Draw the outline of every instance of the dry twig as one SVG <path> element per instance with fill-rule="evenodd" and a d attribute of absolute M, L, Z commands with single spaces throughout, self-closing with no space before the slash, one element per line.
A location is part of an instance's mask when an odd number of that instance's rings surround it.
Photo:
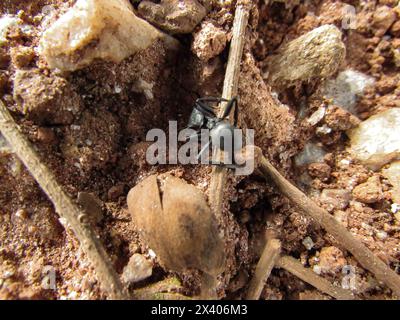
<path fill-rule="evenodd" d="M 250 283 L 247 295 L 245 300 L 258 300 L 270 274 L 276 262 L 279 258 L 281 247 L 280 241 L 276 239 L 271 239 L 266 244 L 260 259 L 256 267 L 255 273 Z"/>
<path fill-rule="evenodd" d="M 342 225 L 331 215 L 325 210 L 317 205 L 302 192 L 281 175 L 265 157 L 261 155 L 261 150 L 258 149 L 259 164 L 259 168 L 263 175 L 272 179 L 275 183 L 283 195 L 293 202 L 303 213 L 309 216 L 318 224 L 333 236 L 350 252 L 351 252 L 361 265 L 368 270 L 373 273 L 378 280 L 386 284 L 393 292 L 398 297 L 400 297 L 400 277 L 381 260 L 374 255 L 367 247 L 358 240 Z"/>
<path fill-rule="evenodd" d="M 242 56 L 245 39 L 244 37 L 249 17 L 249 4 L 245 1 L 239 1 L 236 8 L 233 26 L 233 34 L 230 49 L 227 67 L 225 75 L 222 97 L 228 100 L 231 99 L 237 95 L 240 70 Z M 209 198 L 212 209 L 217 218 L 220 218 L 222 213 L 223 197 L 223 190 L 227 175 L 227 169 L 223 167 L 213 167 L 210 186 L 210 194 Z M 222 103 L 218 116 L 223 116 L 225 103 Z"/>
<path fill-rule="evenodd" d="M 351 300 L 355 298 L 350 291 L 337 287 L 333 285 L 327 280 L 319 276 L 309 269 L 304 267 L 300 262 L 293 258 L 288 256 L 283 256 L 278 259 L 276 266 L 280 268 L 284 269 L 296 276 L 302 280 L 310 284 L 322 292 L 327 294 L 337 299 L 342 300 Z"/>
<path fill-rule="evenodd" d="M 115 299 L 129 299 L 129 297 L 120 281 L 98 236 L 91 227 L 87 220 L 87 216 L 77 206 L 67 194 L 65 193 L 57 182 L 54 176 L 44 164 L 42 164 L 40 158 L 29 142 L 20 131 L 18 126 L 15 122 L 4 104 L 0 100 L 0 130 L 3 135 L 11 146 L 16 154 L 21 160 L 54 205 L 56 212 L 67 221 L 80 243 L 83 250 L 94 268 L 103 290 L 108 292 L 110 298 Z"/>

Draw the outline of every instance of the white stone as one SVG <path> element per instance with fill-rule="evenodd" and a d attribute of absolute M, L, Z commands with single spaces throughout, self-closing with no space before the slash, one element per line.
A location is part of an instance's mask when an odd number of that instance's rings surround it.
<path fill-rule="evenodd" d="M 400 211 L 400 205 L 396 203 L 394 203 L 391 205 L 391 209 L 392 213 L 396 213 Z"/>
<path fill-rule="evenodd" d="M 7 34 L 10 28 L 11 27 L 16 25 L 22 21 L 17 17 L 10 15 L 5 15 L 0 18 L 0 46 L 4 45 L 7 41 Z"/>
<path fill-rule="evenodd" d="M 95 59 L 108 60 L 117 63 L 136 52 L 147 48 L 158 38 L 166 36 L 144 20 L 137 17 L 134 13 L 131 5 L 128 0 L 78 0 L 73 7 L 63 15 L 49 28 L 44 33 L 40 41 L 39 50 L 51 68 L 55 68 L 65 71 L 73 71 L 89 65 Z"/>
<path fill-rule="evenodd" d="M 364 92 L 367 87 L 373 85 L 375 81 L 375 79 L 364 74 L 350 69 L 348 69 L 339 73 L 336 79 L 330 80 L 327 81 L 321 93 L 328 99 L 332 99 L 334 104 L 342 107 L 351 113 L 356 114 L 355 109 L 354 109 L 358 98 L 363 95 Z"/>
<path fill-rule="evenodd" d="M 302 243 L 305 247 L 307 250 L 311 250 L 314 246 L 314 243 L 312 239 L 308 236 L 309 237 L 304 238 L 302 242 Z"/>
<path fill-rule="evenodd" d="M 347 133 L 351 141 L 351 145 L 349 150 L 353 157 L 372 169 L 376 170 L 393 160 L 400 158 L 400 108 L 393 108 L 373 116 L 363 122 L 356 128 L 349 130 Z"/>
<path fill-rule="evenodd" d="M 326 112 L 326 108 L 323 106 L 321 107 L 319 107 L 307 120 L 308 123 L 313 126 L 319 123 L 324 117 Z"/>
<path fill-rule="evenodd" d="M 127 265 L 123 270 L 122 279 L 125 283 L 133 283 L 138 282 L 147 278 L 152 275 L 152 268 L 153 266 L 151 262 L 146 259 L 143 255 L 139 254 L 134 254 L 130 259 Z"/>

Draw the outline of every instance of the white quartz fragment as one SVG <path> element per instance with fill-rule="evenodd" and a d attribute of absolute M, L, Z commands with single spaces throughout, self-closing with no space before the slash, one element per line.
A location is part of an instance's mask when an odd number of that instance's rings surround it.
<path fill-rule="evenodd" d="M 144 20 L 139 18 L 134 14 L 132 6 L 128 0 L 78 0 L 73 7 L 64 14 L 48 29 L 43 34 L 40 41 L 39 50 L 51 68 L 55 68 L 65 71 L 73 71 L 87 66 L 95 59 L 108 60 L 117 63 L 136 52 L 147 48 L 159 37 L 166 39 L 166 36 Z"/>
<path fill-rule="evenodd" d="M 322 106 L 318 108 L 307 120 L 308 123 L 313 126 L 319 123 L 324 117 L 326 112 L 326 108 L 323 106 Z"/>
<path fill-rule="evenodd" d="M 373 85 L 375 81 L 375 79 L 364 74 L 350 69 L 348 69 L 339 73 L 336 79 L 330 80 L 327 81 L 321 93 L 328 99 L 332 99 L 334 104 L 342 107 L 351 113 L 356 114 L 355 109 L 354 109 L 358 98 L 363 95 L 364 92 L 367 87 Z"/>
<path fill-rule="evenodd" d="M 373 116 L 364 121 L 356 128 L 349 130 L 347 133 L 351 140 L 350 153 L 358 160 L 372 169 L 376 170 L 395 159 L 400 159 L 400 108 L 393 108 Z"/>

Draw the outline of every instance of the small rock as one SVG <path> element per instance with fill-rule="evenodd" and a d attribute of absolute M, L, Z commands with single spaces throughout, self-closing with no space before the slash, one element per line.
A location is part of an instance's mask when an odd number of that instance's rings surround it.
<path fill-rule="evenodd" d="M 394 36 L 398 38 L 399 36 L 400 38 L 400 20 L 397 20 L 392 26 L 390 30 L 390 33 Z"/>
<path fill-rule="evenodd" d="M 345 57 L 345 46 L 341 39 L 342 34 L 338 28 L 332 25 L 325 25 L 311 31 L 304 35 L 286 44 L 278 50 L 278 53 L 267 60 L 268 69 L 269 73 L 268 80 L 270 84 L 278 89 L 285 88 L 298 81 L 308 81 L 315 78 L 327 78 L 335 73 Z"/>
<path fill-rule="evenodd" d="M 388 235 L 387 232 L 383 231 L 378 231 L 377 233 L 376 231 L 376 236 L 379 240 L 383 241 L 387 239 Z"/>
<path fill-rule="evenodd" d="M 15 66 L 19 68 L 23 68 L 27 66 L 31 63 L 35 56 L 35 54 L 34 50 L 30 47 L 21 46 L 19 47 L 15 47 L 10 50 L 10 53 L 11 59 Z"/>
<path fill-rule="evenodd" d="M 79 192 L 78 195 L 77 200 L 79 204 L 86 213 L 91 220 L 95 223 L 99 223 L 102 220 L 103 216 L 102 202 L 95 194 L 86 192 Z"/>
<path fill-rule="evenodd" d="M 107 194 L 110 201 L 116 201 L 118 198 L 124 194 L 125 185 L 123 184 L 117 184 L 109 189 Z"/>
<path fill-rule="evenodd" d="M 372 27 L 374 29 L 375 33 L 376 36 L 380 37 L 384 35 L 395 21 L 396 19 L 396 14 L 393 9 L 387 6 L 379 6 L 375 11 L 373 16 Z"/>
<path fill-rule="evenodd" d="M 7 41 L 7 34 L 12 26 L 18 25 L 21 21 L 18 17 L 11 15 L 5 15 L 0 18 L 0 46 L 4 45 Z"/>
<path fill-rule="evenodd" d="M 308 123 L 313 126 L 317 124 L 324 118 L 326 111 L 326 110 L 325 106 L 322 106 L 318 108 L 307 120 Z"/>
<path fill-rule="evenodd" d="M 335 130 L 342 131 L 348 130 L 355 127 L 360 124 L 361 121 L 356 117 L 349 112 L 342 108 L 338 106 L 331 106 L 327 109 L 327 113 L 325 117 L 325 121 L 327 125 L 331 128 Z"/>
<path fill-rule="evenodd" d="M 375 176 L 373 176 L 367 180 L 367 182 L 361 184 L 355 187 L 352 192 L 355 199 L 360 202 L 369 204 L 377 202 L 383 199 L 384 194 L 383 196 L 382 186 L 379 177 Z"/>
<path fill-rule="evenodd" d="M 191 33 L 206 15 L 206 9 L 196 0 L 161 0 L 161 2 L 157 4 L 153 2 L 145 0 L 140 2 L 138 9 L 140 15 L 153 24 L 162 29 L 173 34 L 182 33 Z"/>
<path fill-rule="evenodd" d="M 334 215 L 335 219 L 339 222 L 344 226 L 347 227 L 348 225 L 348 215 L 346 211 L 338 210 L 337 209 L 334 213 Z"/>
<path fill-rule="evenodd" d="M 322 248 L 319 257 L 319 262 L 318 264 L 321 269 L 322 274 L 323 273 L 331 273 L 333 274 L 341 270 L 347 263 L 346 259 L 344 257 L 343 253 L 337 248 L 333 246 L 330 247 L 326 247 Z"/>
<path fill-rule="evenodd" d="M 376 170 L 395 159 L 400 157 L 400 141 L 399 137 L 400 119 L 400 108 L 393 108 L 373 116 L 362 122 L 357 128 L 346 131 L 351 140 L 350 153 L 358 160 L 367 166 L 374 170 Z"/>
<path fill-rule="evenodd" d="M 39 50 L 51 68 L 57 68 L 64 71 L 73 71 L 91 64 L 94 59 L 103 59 L 118 63 L 127 57 L 150 46 L 153 42 L 159 38 L 175 42 L 145 21 L 135 16 L 130 1 L 122 0 L 79 0 L 50 27 L 44 33 L 40 41 Z"/>
<path fill-rule="evenodd" d="M 398 203 L 400 203 L 400 161 L 396 161 L 392 163 L 388 166 L 388 167 L 382 170 L 382 175 L 383 173 L 384 177 L 388 179 L 393 188 L 391 191 L 391 195 L 393 202 Z"/>
<path fill-rule="evenodd" d="M 307 237 L 303 239 L 302 243 L 305 247 L 307 250 L 311 250 L 314 246 L 314 242 L 313 241 L 310 237 Z"/>
<path fill-rule="evenodd" d="M 323 189 L 320 196 L 320 201 L 323 203 L 328 206 L 328 210 L 330 211 L 334 209 L 341 210 L 345 209 L 348 205 L 352 197 L 350 192 L 346 190 L 336 189 Z"/>
<path fill-rule="evenodd" d="M 366 88 L 373 85 L 375 81 L 373 78 L 351 69 L 348 69 L 339 73 L 336 79 L 332 80 L 328 80 L 324 86 L 321 91 L 323 96 L 328 99 L 332 99 L 334 105 L 340 106 L 353 114 L 357 114 L 356 113 L 355 107 L 358 100 L 363 94 Z"/>
<path fill-rule="evenodd" d="M 192 45 L 192 51 L 196 54 L 198 58 L 204 61 L 207 61 L 216 56 L 220 54 L 224 49 L 226 45 L 227 41 L 226 31 L 220 28 L 216 27 L 210 22 L 203 23 L 199 32 L 194 35 L 194 39 Z"/>
<path fill-rule="evenodd" d="M 324 163 L 313 163 L 308 166 L 308 172 L 310 176 L 314 178 L 318 178 L 322 181 L 326 181 L 329 179 L 331 172 L 331 168 L 328 164 Z"/>
<path fill-rule="evenodd" d="M 295 159 L 295 163 L 297 166 L 301 166 L 312 163 L 319 163 L 324 161 L 324 157 L 326 153 L 326 151 L 320 146 L 319 145 L 312 142 L 308 142 L 304 147 L 302 151 L 296 155 Z"/>
<path fill-rule="evenodd" d="M 57 140 L 57 138 L 52 128 L 44 127 L 39 127 L 36 133 L 36 139 L 40 142 L 46 144 L 51 144 L 56 142 Z"/>
<path fill-rule="evenodd" d="M 14 82 L 14 99 L 17 103 L 17 107 L 21 113 L 25 115 L 28 119 L 32 120 L 40 124 L 69 124 L 73 122 L 75 116 L 81 111 L 82 104 L 80 96 L 73 91 L 68 82 L 64 79 L 56 76 L 48 77 L 42 74 L 37 70 L 17 70 Z"/>
<path fill-rule="evenodd" d="M 129 285 L 138 282 L 147 278 L 152 275 L 152 270 L 153 266 L 152 262 L 148 261 L 143 255 L 139 254 L 135 254 L 130 258 L 128 263 L 124 269 L 122 275 L 122 280 Z"/>

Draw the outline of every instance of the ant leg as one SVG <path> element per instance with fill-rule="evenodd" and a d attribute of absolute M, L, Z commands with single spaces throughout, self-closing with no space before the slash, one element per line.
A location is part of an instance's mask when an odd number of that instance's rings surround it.
<path fill-rule="evenodd" d="M 219 102 L 223 101 L 227 102 L 228 100 L 223 98 L 217 97 L 203 97 L 205 98 L 200 98 L 195 101 L 198 102 Z"/>
<path fill-rule="evenodd" d="M 197 101 L 195 107 L 197 109 L 206 116 L 210 118 L 214 118 L 216 117 L 215 113 L 212 108 L 205 104 L 200 101 Z"/>
<path fill-rule="evenodd" d="M 222 115 L 221 119 L 226 119 L 224 118 L 228 117 L 231 112 L 233 106 L 235 108 L 234 117 L 235 126 L 236 126 L 238 114 L 237 99 L 237 97 L 233 97 L 228 103 L 225 110 L 223 116 Z"/>

